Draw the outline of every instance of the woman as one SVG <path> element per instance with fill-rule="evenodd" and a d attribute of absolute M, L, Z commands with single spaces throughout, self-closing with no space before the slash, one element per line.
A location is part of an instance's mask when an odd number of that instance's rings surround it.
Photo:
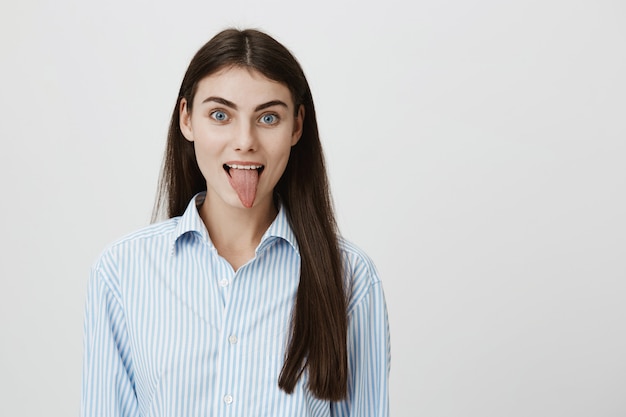
<path fill-rule="evenodd" d="M 173 113 L 155 213 L 165 212 L 169 218 L 130 235 L 109 246 L 93 267 L 86 308 L 82 411 L 83 416 L 388 416 L 389 333 L 382 286 L 372 263 L 366 255 L 337 235 L 311 92 L 301 67 L 287 49 L 262 31 L 229 29 L 218 34 L 196 53 L 185 75 Z"/>

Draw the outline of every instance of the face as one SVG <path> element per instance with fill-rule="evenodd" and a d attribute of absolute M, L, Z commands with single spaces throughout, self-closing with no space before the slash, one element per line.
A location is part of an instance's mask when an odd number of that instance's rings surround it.
<path fill-rule="evenodd" d="M 194 98 L 191 113 L 187 102 L 183 99 L 180 106 L 180 128 L 186 139 L 193 142 L 198 164 L 207 184 L 207 201 L 211 204 L 223 204 L 238 209 L 271 208 L 273 200 L 273 190 L 285 170 L 291 149 L 301 137 L 304 112 L 302 107 L 296 112 L 291 94 L 287 86 L 269 79 L 257 71 L 238 67 L 224 69 L 206 77 L 200 81 Z"/>

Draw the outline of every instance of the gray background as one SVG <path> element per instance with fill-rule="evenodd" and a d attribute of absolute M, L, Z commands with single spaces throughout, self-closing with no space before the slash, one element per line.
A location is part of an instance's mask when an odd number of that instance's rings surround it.
<path fill-rule="evenodd" d="M 391 407 L 393 416 L 626 416 L 625 298 L 626 200 L 626 4 L 622 1 L 327 1 L 308 2 L 278 1 L 7 1 L 0 5 L 0 127 L 2 132 L 0 229 L 2 233 L 0 272 L 0 416 L 65 416 L 78 414 L 82 352 L 82 318 L 88 268 L 107 243 L 149 222 L 168 122 L 182 75 L 193 53 L 217 31 L 231 25 L 263 28 L 292 49 L 306 70 L 315 98 L 342 233 L 372 255 L 384 281 L 392 329 Z"/>

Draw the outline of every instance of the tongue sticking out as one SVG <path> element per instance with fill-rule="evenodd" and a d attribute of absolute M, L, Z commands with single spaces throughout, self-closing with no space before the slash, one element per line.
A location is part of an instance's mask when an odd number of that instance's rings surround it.
<path fill-rule="evenodd" d="M 231 186 L 235 189 L 242 204 L 247 208 L 251 208 L 254 202 L 256 194 L 258 182 L 259 174 L 256 169 L 239 169 L 231 168 L 229 171 L 229 179 Z"/>

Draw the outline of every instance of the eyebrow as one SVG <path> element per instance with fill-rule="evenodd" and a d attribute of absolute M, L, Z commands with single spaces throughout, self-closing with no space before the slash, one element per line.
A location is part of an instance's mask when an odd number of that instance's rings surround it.
<path fill-rule="evenodd" d="M 202 104 L 209 102 L 215 102 L 231 108 L 237 110 L 238 106 L 234 103 L 221 97 L 211 96 L 202 101 Z M 288 109 L 288 105 L 284 102 L 280 100 L 273 100 L 268 102 L 261 104 L 256 107 L 254 111 L 259 111 L 277 105 L 282 106 Z"/>

